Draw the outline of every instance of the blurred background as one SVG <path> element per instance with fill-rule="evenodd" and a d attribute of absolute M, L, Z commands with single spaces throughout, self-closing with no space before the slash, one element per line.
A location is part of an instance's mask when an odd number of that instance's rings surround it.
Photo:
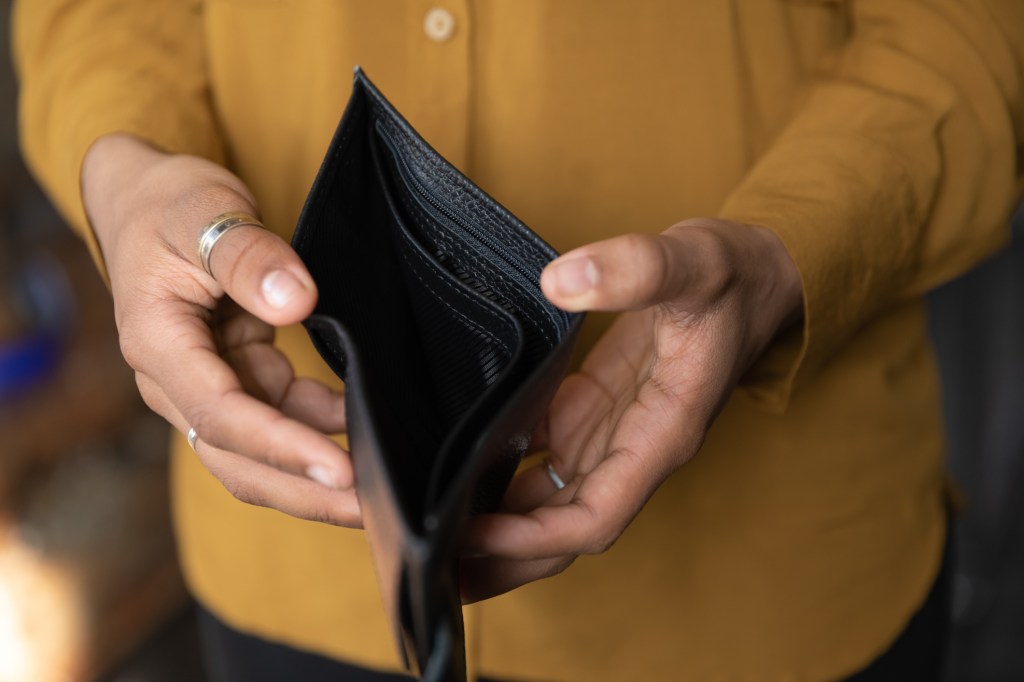
<path fill-rule="evenodd" d="M 0 682 L 102 681 L 111 682 L 203 681 L 193 613 L 177 570 L 169 522 L 165 448 L 167 428 L 140 403 L 131 373 L 120 359 L 109 298 L 81 243 L 66 229 L 28 175 L 20 159 L 16 135 L 16 88 L 9 57 L 9 0 L 0 0 Z M 970 500 L 956 531 L 955 622 L 947 676 L 949 681 L 994 682 L 1024 679 L 1024 213 L 1017 213 L 1014 245 L 990 262 L 931 295 L 932 329 L 943 377 L 950 469 Z"/>
<path fill-rule="evenodd" d="M 9 57 L 9 0 L 0 0 L 0 682 L 159 681 L 203 681 L 192 609 L 176 565 L 169 518 L 166 457 L 167 427 L 146 409 L 137 395 L 133 376 L 119 355 L 110 299 L 82 244 L 62 223 L 28 175 L 20 159 L 16 134 L 16 86 Z"/>

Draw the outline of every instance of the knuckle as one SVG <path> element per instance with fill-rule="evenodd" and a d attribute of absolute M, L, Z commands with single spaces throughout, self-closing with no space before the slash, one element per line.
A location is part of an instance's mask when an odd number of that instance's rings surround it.
<path fill-rule="evenodd" d="M 273 438 L 262 439 L 263 445 L 258 452 L 257 458 L 263 463 L 269 466 L 282 471 L 298 471 L 302 469 L 298 464 L 292 464 L 292 459 Z M 268 429 L 267 433 L 280 432 L 286 427 L 282 424 L 285 420 L 279 413 L 265 419 L 264 424 Z"/>
<path fill-rule="evenodd" d="M 698 250 L 700 261 L 705 265 L 702 269 L 702 289 L 708 297 L 717 297 L 727 290 L 733 282 L 735 269 L 734 254 L 729 241 L 720 231 L 706 226 L 701 225 L 688 228 L 696 231 L 695 246 Z"/>
<path fill-rule="evenodd" d="M 139 394 L 146 405 L 150 410 L 159 414 L 163 406 L 162 402 L 159 398 L 159 393 L 144 376 L 139 372 L 135 372 L 135 381 Z"/>
<path fill-rule="evenodd" d="M 326 502 L 317 500 L 312 503 L 303 516 L 307 520 L 319 523 L 338 525 L 334 515 Z"/>
<path fill-rule="evenodd" d="M 174 205 L 176 214 L 189 217 L 188 222 L 197 230 L 218 216 L 230 211 L 242 211 L 259 217 L 253 198 L 243 183 L 235 177 L 224 173 L 222 169 L 214 169 L 201 175 L 187 190 L 175 198 Z M 230 234 L 226 234 L 218 241 L 212 257 L 216 279 L 220 281 L 230 281 L 238 271 L 240 258 L 248 259 L 249 242 L 259 242 L 260 238 L 250 236 L 259 233 L 255 230 L 232 230 Z M 249 238 L 239 238 L 243 233 Z"/>
<path fill-rule="evenodd" d="M 208 219 L 223 212 L 251 206 L 252 200 L 241 183 L 232 177 L 225 177 L 220 169 L 216 169 L 199 184 L 191 186 L 178 199 L 180 209 Z"/>
<path fill-rule="evenodd" d="M 226 234 L 215 252 L 215 273 L 220 281 L 228 285 L 237 281 L 243 269 L 252 267 L 266 262 L 269 257 L 267 245 L 259 233 L 254 230 L 236 230 L 231 234 Z"/>
<path fill-rule="evenodd" d="M 129 329 L 122 329 L 118 339 L 120 351 L 125 361 L 129 367 L 137 372 L 141 370 L 143 365 L 146 354 L 136 334 Z"/>
<path fill-rule="evenodd" d="M 551 577 L 559 574 L 565 571 L 574 561 L 576 557 L 574 556 L 567 556 L 555 560 L 549 568 L 548 577 Z"/>
<path fill-rule="evenodd" d="M 659 256 L 657 240 L 650 235 L 632 233 L 623 236 L 624 243 L 622 244 L 625 253 L 629 254 L 630 259 L 636 264 L 641 264 L 648 268 Z"/>
<path fill-rule="evenodd" d="M 601 529 L 589 539 L 584 548 L 584 553 L 590 555 L 597 555 L 602 554 L 610 550 L 614 546 L 619 534 L 605 529 Z"/>
<path fill-rule="evenodd" d="M 209 446 L 219 449 L 226 449 L 223 434 L 219 424 L 213 415 L 212 411 L 206 408 L 201 407 L 192 411 L 190 417 L 187 417 L 190 425 Z"/>
<path fill-rule="evenodd" d="M 677 293 L 672 290 L 673 274 L 672 255 L 670 251 L 670 243 L 666 240 L 658 238 L 649 240 L 649 253 L 647 254 L 646 267 L 650 273 L 649 281 L 650 291 L 646 292 L 648 298 L 663 298 Z"/>
<path fill-rule="evenodd" d="M 271 449 L 262 454 L 259 459 L 265 464 L 275 469 L 282 471 L 289 471 L 292 469 L 287 466 L 285 459 L 281 457 L 278 453 Z"/>
<path fill-rule="evenodd" d="M 591 518 L 591 522 L 583 525 L 586 530 L 582 530 L 583 536 L 581 545 L 581 554 L 596 555 L 605 553 L 614 545 L 621 533 L 621 529 L 615 524 L 614 519 L 604 517 L 590 506 L 578 501 L 576 502 L 582 505 Z"/>
<path fill-rule="evenodd" d="M 240 501 L 253 506 L 266 507 L 267 503 L 259 489 L 250 478 L 243 475 L 231 474 L 222 474 L 221 479 L 221 483 L 230 494 Z"/>
<path fill-rule="evenodd" d="M 592 508 L 584 506 L 587 511 L 595 521 L 585 533 L 580 545 L 582 554 L 603 554 L 610 549 L 621 534 L 622 530 L 616 527 L 611 520 L 600 518 Z"/>
<path fill-rule="evenodd" d="M 141 370 L 151 357 L 155 349 L 163 340 L 161 329 L 156 323 L 163 320 L 162 314 L 164 309 L 152 294 L 143 294 L 139 292 L 128 301 L 123 298 L 119 301 L 115 300 L 115 310 L 119 349 L 127 364 L 135 370 Z"/>
<path fill-rule="evenodd" d="M 629 271 L 635 273 L 643 273 L 643 277 L 629 277 L 628 282 L 628 294 L 634 303 L 647 301 L 655 297 L 664 287 L 669 273 L 667 249 L 661 240 L 649 235 L 632 234 L 624 237 L 624 253 L 628 254 L 628 263 Z"/>
<path fill-rule="evenodd" d="M 297 259 L 286 243 L 277 236 L 268 230 L 250 226 L 244 226 L 237 230 L 233 230 L 224 236 L 212 253 L 211 266 L 215 278 L 231 296 L 243 304 L 256 294 L 262 279 L 271 271 L 289 269 L 289 263 Z"/>
<path fill-rule="evenodd" d="M 621 236 L 622 241 L 620 245 L 625 252 L 630 254 L 634 258 L 641 258 L 646 251 L 649 245 L 649 236 L 637 233 L 629 233 Z"/>

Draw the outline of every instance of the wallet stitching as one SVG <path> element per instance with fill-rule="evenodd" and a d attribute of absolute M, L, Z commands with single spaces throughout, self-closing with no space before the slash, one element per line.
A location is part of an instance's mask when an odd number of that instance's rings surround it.
<path fill-rule="evenodd" d="M 537 331 L 552 348 L 556 345 L 540 322 L 523 309 L 523 303 L 510 294 L 525 294 L 516 288 L 503 282 L 489 283 L 481 268 L 474 267 L 466 262 L 461 260 L 460 264 L 478 279 L 502 294 L 503 303 L 515 309 L 521 318 L 521 322 L 526 323 Z M 460 251 L 476 254 L 481 258 L 487 258 L 480 252 L 475 250 L 472 246 L 461 241 L 456 241 L 456 238 L 443 230 L 436 230 L 430 229 L 431 235 L 440 243 L 439 247 L 449 252 Z M 404 197 L 401 201 L 414 213 L 413 218 L 420 227 L 425 230 L 429 228 L 425 223 L 426 217 L 422 210 Z M 542 305 L 531 298 L 527 298 L 534 306 L 535 311 L 542 313 L 545 311 Z M 402 235 L 403 239 L 412 239 L 406 236 Z"/>
<path fill-rule="evenodd" d="M 427 217 L 421 208 L 417 206 L 407 198 L 403 196 L 401 200 L 406 209 L 410 211 L 415 222 L 422 230 L 427 231 L 439 242 L 443 242 L 449 252 L 462 251 L 486 259 L 486 255 L 475 249 L 469 244 L 442 230 L 431 229 Z M 489 285 L 495 288 L 503 293 L 504 303 L 515 309 L 522 317 L 524 322 L 528 322 L 545 340 L 550 347 L 555 347 L 555 343 L 542 325 L 522 307 L 522 302 L 516 300 L 510 293 L 525 294 L 514 287 L 500 281 Z M 484 282 L 488 280 L 480 268 L 475 268 L 462 261 L 461 265 Z M 543 314 L 547 312 L 543 305 L 528 295 L 527 300 L 532 304 L 534 311 Z M 403 234 L 404 239 L 411 239 L 407 235 Z"/>
<path fill-rule="evenodd" d="M 451 305 L 443 300 L 436 290 L 429 284 L 425 280 L 420 274 L 413 270 L 413 274 L 423 285 L 428 290 L 450 311 L 462 319 L 464 326 L 470 330 L 483 335 L 502 348 L 509 358 L 512 354 L 510 348 L 506 343 L 484 327 L 474 323 L 471 319 Z M 458 291 L 452 285 L 445 283 L 454 291 Z"/>
<path fill-rule="evenodd" d="M 411 272 L 443 305 L 462 319 L 468 328 L 482 334 L 503 348 L 507 355 L 511 358 L 512 352 L 509 346 L 485 327 L 480 325 L 450 304 L 419 274 L 413 264 L 409 262 L 409 254 L 403 249 L 401 255 L 411 267 Z M 511 332 L 515 333 L 515 327 L 480 303 L 445 278 L 448 274 L 414 248 L 410 249 L 419 260 L 442 276 L 440 282 L 474 306 L 481 312 L 487 315 Z M 412 241 L 405 234 L 400 234 L 405 241 Z"/>
<path fill-rule="evenodd" d="M 383 122 L 393 128 L 389 132 L 399 134 L 415 155 L 420 163 L 432 166 L 437 176 L 455 185 L 471 196 L 478 210 L 491 224 L 503 229 L 513 230 L 519 236 L 532 248 L 525 252 L 519 244 L 508 245 L 532 267 L 537 267 L 539 260 L 549 260 L 557 255 L 550 252 L 550 248 L 509 212 L 498 206 L 479 189 L 450 166 L 447 161 L 439 157 L 423 142 L 397 122 L 393 121 L 389 111 L 384 110 Z M 429 176 L 424 179 L 429 184 L 435 184 Z M 375 108 L 380 115 L 380 105 L 376 103 Z"/>
<path fill-rule="evenodd" d="M 420 163 L 432 166 L 444 179 L 453 181 L 469 193 L 479 205 L 479 218 L 500 230 L 508 228 L 514 229 L 520 237 L 529 237 L 520 229 L 511 225 L 506 225 L 496 219 L 494 208 L 484 201 L 482 195 L 470 190 L 474 188 L 444 165 L 442 160 L 435 159 L 420 148 L 415 148 Z M 561 336 L 560 332 L 567 326 L 565 314 L 559 311 L 559 317 L 542 301 L 536 299 L 529 291 L 520 293 L 531 299 L 535 299 L 537 312 L 548 318 L 556 332 L 556 336 Z M 526 261 L 529 267 L 535 267 L 539 256 L 549 256 L 543 248 L 540 253 L 524 253 L 519 245 L 511 243 L 506 245 L 519 257 Z M 556 344 L 539 327 L 538 329 L 552 347 Z M 464 243 L 464 250 L 470 250 L 484 257 L 482 253 Z M 542 246 L 530 238 L 533 246 L 540 248 Z M 416 142 L 407 134 L 402 134 L 410 142 Z M 511 220 L 515 219 L 506 211 L 503 215 Z M 524 316 L 528 317 L 521 308 L 516 307 Z M 445 237 L 451 241 L 453 238 L 445 233 Z M 412 167 L 410 172 L 417 172 Z M 417 207 L 417 211 L 423 211 Z"/>
<path fill-rule="evenodd" d="M 481 210 L 491 214 L 490 218 L 501 218 L 507 220 L 509 229 L 513 229 L 536 249 L 546 258 L 550 258 L 549 247 L 541 241 L 539 237 L 527 230 L 523 229 L 518 220 L 507 211 L 495 206 L 487 198 L 480 189 L 456 172 L 446 166 L 447 162 L 435 157 L 427 145 L 397 122 L 393 121 L 389 111 L 383 108 L 381 103 L 374 101 L 375 107 L 379 114 L 382 108 L 387 115 L 383 117 L 387 123 L 391 123 L 419 156 L 442 173 L 446 179 L 457 185 L 472 196 L 479 204 Z"/>
<path fill-rule="evenodd" d="M 538 267 L 540 260 L 548 261 L 552 256 L 536 236 L 520 228 L 514 216 L 489 202 L 483 193 L 466 179 L 453 172 L 443 164 L 441 160 L 434 158 L 419 145 L 414 145 L 421 162 L 433 166 L 438 175 L 471 196 L 474 201 L 475 212 L 492 225 L 504 230 L 513 230 L 526 244 L 510 244 L 511 248 L 532 267 Z M 532 247 L 528 249 L 523 249 L 524 245 Z M 454 210 L 459 210 L 458 206 L 454 206 Z M 429 176 L 425 181 L 430 182 Z"/>
<path fill-rule="evenodd" d="M 540 260 L 547 261 L 558 254 L 552 254 L 550 248 L 536 235 L 523 225 L 510 213 L 487 198 L 483 192 L 449 166 L 448 162 L 436 155 L 415 134 L 408 131 L 381 102 L 373 100 L 373 109 L 381 122 L 389 127 L 389 134 L 400 135 L 420 164 L 431 166 L 437 178 L 451 183 L 470 195 L 475 204 L 478 217 L 500 231 L 511 230 L 524 240 L 521 244 L 512 243 L 506 244 L 532 268 L 537 267 Z M 558 336 L 567 329 L 569 317 L 567 313 L 553 310 L 543 301 L 537 300 L 538 309 L 552 322 Z M 429 185 L 435 184 L 429 176 L 423 180 Z M 524 249 L 525 245 L 533 248 Z"/>
<path fill-rule="evenodd" d="M 510 245 L 517 254 L 534 265 L 541 259 L 546 261 L 557 256 L 547 244 L 525 226 L 506 209 L 489 199 L 484 192 L 455 170 L 449 167 L 446 161 L 436 156 L 425 142 L 399 120 L 386 103 L 379 100 L 375 93 L 371 93 L 371 106 L 378 119 L 390 128 L 390 132 L 401 136 L 416 155 L 424 162 L 434 167 L 438 176 L 448 180 L 470 194 L 478 206 L 483 218 L 487 218 L 492 225 L 513 230 L 527 244 L 533 248 L 527 253 L 516 245 Z M 556 335 L 560 336 L 568 327 L 572 315 L 560 310 L 552 310 L 542 302 L 538 302 L 545 313 L 557 330 Z"/>

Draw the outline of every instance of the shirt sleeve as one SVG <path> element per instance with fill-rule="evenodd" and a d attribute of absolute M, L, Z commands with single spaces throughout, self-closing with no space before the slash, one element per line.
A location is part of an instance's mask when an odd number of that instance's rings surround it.
<path fill-rule="evenodd" d="M 198 0 L 16 0 L 12 19 L 15 66 L 20 80 L 20 137 L 27 164 L 71 226 L 86 238 L 97 264 L 103 269 L 102 257 L 84 211 L 80 189 L 81 164 L 88 149 L 100 137 L 113 131 L 134 134 L 169 152 L 194 154 L 222 162 L 223 145 L 212 111 L 205 66 L 201 4 Z"/>
<path fill-rule="evenodd" d="M 1006 241 L 1008 217 L 1019 196 L 1024 110 L 1021 87 L 1024 58 L 1024 3 L 1014 0 L 854 0 L 848 4 L 850 31 L 842 49 L 829 57 L 790 121 L 723 205 L 722 217 L 765 226 L 777 232 L 799 269 L 804 287 L 804 327 L 776 341 L 743 380 L 748 393 L 769 409 L 784 410 L 794 385 L 811 375 L 872 316 L 965 271 Z"/>

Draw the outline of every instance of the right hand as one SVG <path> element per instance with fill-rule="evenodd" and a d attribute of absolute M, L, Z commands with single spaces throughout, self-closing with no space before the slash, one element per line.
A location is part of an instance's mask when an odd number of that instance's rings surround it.
<path fill-rule="evenodd" d="M 259 216 L 252 194 L 234 174 L 203 158 L 166 154 L 127 134 L 105 135 L 92 146 L 82 167 L 82 188 L 85 207 L 100 244 L 109 274 L 121 347 L 147 405 L 184 433 L 193 427 L 198 434 L 197 453 L 202 462 L 236 498 L 248 503 L 274 508 L 296 517 L 357 528 L 361 522 L 349 455 L 325 434 L 344 431 L 344 396 L 316 381 L 296 377 L 288 359 L 273 346 L 274 327 L 300 322 L 312 312 L 317 298 L 316 286 L 296 253 L 279 236 L 258 227 L 239 227 L 223 235 L 212 252 L 210 276 L 200 265 L 196 247 L 201 229 L 218 215 L 235 210 Z"/>

